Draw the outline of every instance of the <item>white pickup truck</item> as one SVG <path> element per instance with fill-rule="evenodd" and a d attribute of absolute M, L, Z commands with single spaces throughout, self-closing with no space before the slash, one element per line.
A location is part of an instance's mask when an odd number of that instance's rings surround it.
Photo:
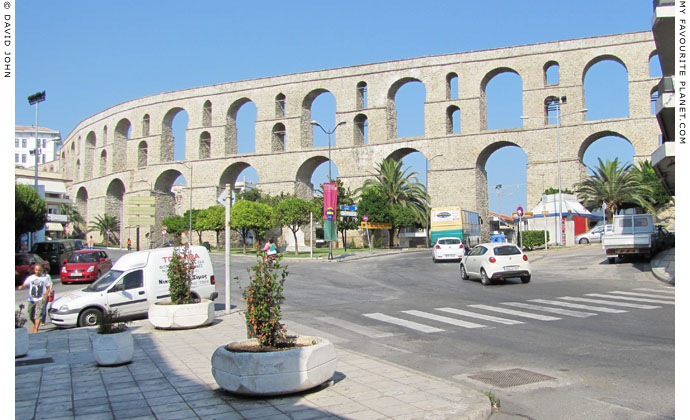
<path fill-rule="evenodd" d="M 656 247 L 656 231 L 652 214 L 636 214 L 634 215 L 614 215 L 612 227 L 612 231 L 607 233 L 602 236 L 602 246 L 605 250 L 609 263 L 615 263 L 616 256 L 621 257 L 625 255 L 639 255 L 650 258 Z"/>

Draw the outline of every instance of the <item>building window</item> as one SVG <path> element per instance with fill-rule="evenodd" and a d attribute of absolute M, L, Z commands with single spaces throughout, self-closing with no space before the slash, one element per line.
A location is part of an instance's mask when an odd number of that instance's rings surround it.
<path fill-rule="evenodd" d="M 15 163 L 19 163 L 19 154 L 15 153 Z"/>
<path fill-rule="evenodd" d="M 26 154 L 22 154 L 22 163 L 26 163 Z"/>
<path fill-rule="evenodd" d="M 46 156 L 44 153 L 42 156 L 42 163 L 46 163 Z"/>
<path fill-rule="evenodd" d="M 15 148 L 18 148 L 20 143 L 19 139 L 15 139 Z"/>
<path fill-rule="evenodd" d="M 26 148 L 27 146 L 27 144 L 26 139 L 22 139 L 22 148 Z"/>
<path fill-rule="evenodd" d="M 46 148 L 47 141 L 48 140 L 44 139 L 42 141 L 42 148 Z"/>

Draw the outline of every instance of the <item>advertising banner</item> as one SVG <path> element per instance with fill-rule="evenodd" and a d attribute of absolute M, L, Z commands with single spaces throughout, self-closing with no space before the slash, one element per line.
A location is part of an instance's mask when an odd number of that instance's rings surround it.
<path fill-rule="evenodd" d="M 335 221 L 337 216 L 336 212 L 337 208 L 337 183 L 323 183 L 324 203 L 324 207 L 323 214 L 324 220 Z"/>

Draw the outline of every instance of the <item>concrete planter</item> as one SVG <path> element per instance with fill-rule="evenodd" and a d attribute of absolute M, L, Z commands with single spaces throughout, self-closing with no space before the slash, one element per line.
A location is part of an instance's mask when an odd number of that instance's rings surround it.
<path fill-rule="evenodd" d="M 134 347 L 133 338 L 130 330 L 126 330 L 122 332 L 113 334 L 95 334 L 92 342 L 93 354 L 98 365 L 107 366 L 124 364 L 132 361 Z"/>
<path fill-rule="evenodd" d="M 315 387 L 329 380 L 335 372 L 337 361 L 334 345 L 325 339 L 316 337 L 298 337 L 298 343 L 308 343 L 303 347 L 296 347 L 280 351 L 260 353 L 256 352 L 232 352 L 227 350 L 225 345 L 220 347 L 212 355 L 212 374 L 220 387 L 231 392 L 246 395 L 276 395 L 294 393 Z M 238 343 L 229 344 L 258 344 L 256 338 Z"/>
<path fill-rule="evenodd" d="M 15 328 L 15 357 L 20 357 L 24 356 L 28 353 L 29 347 L 29 342 L 28 331 L 23 327 Z"/>
<path fill-rule="evenodd" d="M 153 304 L 149 306 L 148 315 L 149 322 L 156 328 L 163 329 L 189 329 L 211 324 L 214 319 L 215 307 L 213 301 L 207 300 L 202 300 L 201 302 L 181 305 L 165 304 Z"/>

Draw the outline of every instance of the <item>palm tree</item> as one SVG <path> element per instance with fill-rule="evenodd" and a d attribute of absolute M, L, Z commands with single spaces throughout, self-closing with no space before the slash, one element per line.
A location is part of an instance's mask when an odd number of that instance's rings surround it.
<path fill-rule="evenodd" d="M 59 209 L 60 213 L 67 216 L 68 222 L 73 225 L 73 237 L 80 237 L 82 232 L 81 226 L 85 224 L 85 221 L 80 213 L 70 204 L 61 204 Z"/>
<path fill-rule="evenodd" d="M 101 236 L 106 238 L 106 246 L 108 243 L 110 238 L 110 234 L 114 235 L 115 242 L 113 243 L 118 244 L 119 240 L 114 232 L 119 231 L 120 227 L 119 222 L 115 216 L 105 214 L 102 216 L 96 216 L 96 221 L 92 223 L 87 232 L 92 232 L 96 231 L 99 232 Z"/>
<path fill-rule="evenodd" d="M 586 180 L 575 185 L 578 196 L 584 203 L 586 208 L 596 208 L 606 204 L 606 215 L 607 223 L 612 223 L 613 215 L 619 210 L 632 205 L 642 207 L 654 214 L 654 210 L 651 200 L 653 189 L 647 184 L 641 182 L 631 169 L 631 164 L 620 166 L 617 158 L 613 161 L 604 162 L 599 158 L 599 166 L 595 169 L 595 173 Z"/>
<path fill-rule="evenodd" d="M 419 223 L 423 223 L 427 213 L 427 204 L 428 200 L 426 188 L 423 184 L 419 183 L 416 177 L 417 172 L 408 172 L 410 168 L 402 169 L 402 161 L 396 161 L 393 159 L 385 159 L 377 165 L 377 170 L 373 178 L 367 179 L 364 183 L 360 191 L 368 187 L 375 187 L 392 205 L 399 205 L 411 209 Z M 390 243 L 393 243 L 393 236 L 391 231 Z"/>

